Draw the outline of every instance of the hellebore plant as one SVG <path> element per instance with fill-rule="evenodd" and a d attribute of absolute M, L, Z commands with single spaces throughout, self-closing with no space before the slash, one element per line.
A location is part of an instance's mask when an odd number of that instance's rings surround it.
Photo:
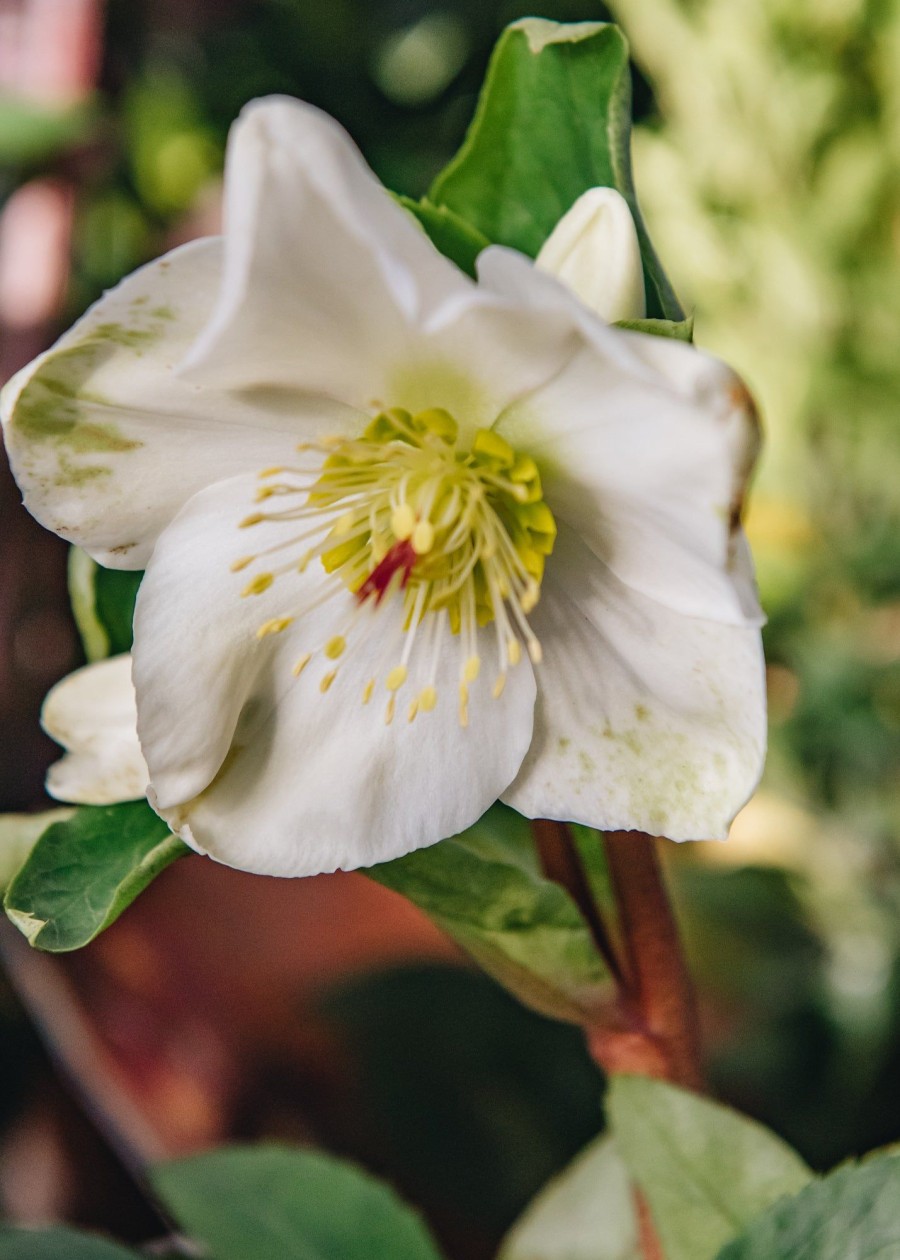
<path fill-rule="evenodd" d="M 340 126 L 310 106 L 277 97 L 249 105 L 231 133 L 226 168 L 225 237 L 185 245 L 126 279 L 3 392 L 8 453 L 32 514 L 107 567 L 147 568 L 136 607 L 133 658 L 138 733 L 153 807 L 189 845 L 240 869 L 289 876 L 370 865 L 463 831 L 499 797 L 523 814 L 686 838 L 721 837 L 758 781 L 765 743 L 759 607 L 738 517 L 758 438 L 747 391 L 727 367 L 688 344 L 610 326 L 644 315 L 639 246 L 625 201 L 608 188 L 582 196 L 533 261 L 506 247 L 484 249 L 475 282 L 437 252 L 414 218 L 379 185 Z M 105 666 L 119 691 L 110 737 L 131 770 L 91 786 L 71 760 L 51 776 L 51 791 L 68 800 L 128 799 L 144 791 L 141 756 L 129 739 L 127 666 Z M 44 716 L 50 732 L 91 762 L 59 691 Z M 88 682 L 65 692 L 83 706 Z"/>

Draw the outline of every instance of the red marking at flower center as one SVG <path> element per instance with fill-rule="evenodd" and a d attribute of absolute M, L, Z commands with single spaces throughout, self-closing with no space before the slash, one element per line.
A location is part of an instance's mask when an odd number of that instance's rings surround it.
<path fill-rule="evenodd" d="M 415 551 L 410 540 L 405 540 L 394 545 L 371 573 L 357 592 L 357 598 L 361 603 L 374 594 L 376 603 L 380 603 L 397 574 L 402 572 L 400 584 L 401 589 L 406 587 L 412 570 L 419 557 Z"/>

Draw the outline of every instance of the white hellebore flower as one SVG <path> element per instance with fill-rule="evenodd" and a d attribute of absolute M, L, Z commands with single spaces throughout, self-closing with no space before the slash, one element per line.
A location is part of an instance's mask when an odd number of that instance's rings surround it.
<path fill-rule="evenodd" d="M 685 344 L 615 329 L 543 267 L 558 271 L 608 318 L 639 315 L 642 298 L 633 228 L 608 192 L 561 224 L 536 266 L 518 253 L 494 246 L 481 253 L 477 285 L 436 252 L 414 219 L 380 187 L 346 135 L 331 119 L 301 103 L 277 98 L 250 105 L 232 131 L 226 171 L 226 237 L 186 245 L 129 277 L 7 388 L 2 401 L 8 449 L 28 506 L 37 518 L 109 567 L 146 568 L 136 610 L 133 667 L 138 729 L 154 807 L 190 845 L 238 868 L 294 876 L 375 863 L 465 829 L 499 796 L 522 813 L 689 838 L 722 836 L 760 775 L 765 737 L 759 613 L 737 513 L 757 440 L 747 392 L 727 367 Z M 67 742 L 74 753 L 100 757 L 74 726 Z M 125 709 L 106 699 L 112 731 L 122 734 Z M 583 271 L 598 266 L 603 294 Z"/>

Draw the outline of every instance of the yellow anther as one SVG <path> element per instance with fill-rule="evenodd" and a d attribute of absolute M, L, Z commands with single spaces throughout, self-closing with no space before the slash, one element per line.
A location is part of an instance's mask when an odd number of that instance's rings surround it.
<path fill-rule="evenodd" d="M 467 727 L 469 715 L 468 712 L 468 702 L 469 698 L 468 687 L 464 682 L 459 685 L 459 722 L 462 727 Z"/>
<path fill-rule="evenodd" d="M 524 592 L 520 599 L 520 603 L 522 610 L 526 615 L 532 611 L 538 602 L 540 594 L 540 588 L 538 583 L 532 580 L 528 583 Z"/>
<path fill-rule="evenodd" d="M 507 653 L 510 664 L 514 666 L 518 664 L 521 659 L 521 645 L 519 640 L 515 638 L 510 638 L 507 643 Z"/>
<path fill-rule="evenodd" d="M 530 639 L 528 643 L 529 654 L 531 659 L 534 664 L 540 664 L 543 656 L 540 642 L 536 639 Z"/>
<path fill-rule="evenodd" d="M 416 527 L 415 514 L 409 504 L 404 503 L 393 510 L 391 517 L 391 530 L 398 541 L 405 541 L 412 536 Z"/>
<path fill-rule="evenodd" d="M 429 521 L 422 520 L 416 524 L 412 534 L 412 546 L 417 555 L 422 555 L 430 551 L 434 544 L 435 536 L 434 528 Z"/>
<path fill-rule="evenodd" d="M 352 512 L 347 512 L 339 518 L 333 527 L 332 533 L 336 536 L 340 537 L 349 533 L 356 521 L 356 514 Z"/>
<path fill-rule="evenodd" d="M 304 573 L 315 553 L 314 549 L 310 549 L 303 555 L 297 565 L 297 570 L 300 574 Z"/>
<path fill-rule="evenodd" d="M 312 658 L 312 654 L 307 652 L 298 659 L 293 668 L 293 673 L 295 677 L 299 677 L 309 663 Z"/>
<path fill-rule="evenodd" d="M 387 689 L 392 692 L 396 692 L 403 685 L 407 678 L 408 674 L 407 667 L 402 664 L 394 667 L 389 673 L 386 682 Z"/>
<path fill-rule="evenodd" d="M 343 636 L 338 635 L 329 640 L 324 649 L 325 656 L 332 660 L 336 660 L 342 655 L 346 648 L 346 641 Z"/>
<path fill-rule="evenodd" d="M 338 671 L 335 669 L 325 674 L 322 678 L 319 685 L 320 692 L 324 694 L 329 690 L 335 679 Z"/>
<path fill-rule="evenodd" d="M 239 522 L 239 528 L 244 528 L 252 526 L 261 522 L 268 518 L 262 513 L 252 513 Z"/>
<path fill-rule="evenodd" d="M 417 697 L 410 704 L 408 711 L 408 722 L 412 722 L 417 715 L 419 707 L 419 701 Z"/>
<path fill-rule="evenodd" d="M 257 557 L 250 555 L 239 558 L 230 565 L 232 572 L 238 572 L 249 566 Z"/>
<path fill-rule="evenodd" d="M 392 695 L 389 699 L 385 712 L 385 724 L 390 725 L 393 720 L 395 712 L 395 697 Z"/>
<path fill-rule="evenodd" d="M 473 683 L 478 677 L 480 672 L 481 663 L 480 659 L 477 655 L 473 655 L 466 660 L 463 671 L 463 677 L 466 683 Z"/>
<path fill-rule="evenodd" d="M 242 592 L 242 596 L 259 595 L 269 589 L 273 584 L 275 579 L 273 573 L 261 573 L 252 579 L 247 585 Z"/>
<path fill-rule="evenodd" d="M 290 616 L 281 616 L 283 617 L 273 618 L 263 623 L 257 630 L 257 638 L 261 639 L 267 636 L 280 633 L 292 624 L 294 618 Z"/>
<path fill-rule="evenodd" d="M 507 677 L 505 673 L 500 673 L 496 679 L 492 691 L 492 697 L 497 700 L 502 694 L 506 684 Z"/>
<path fill-rule="evenodd" d="M 261 480 L 271 476 L 276 475 L 285 471 L 284 466 L 270 466 L 259 472 L 258 476 Z"/>
<path fill-rule="evenodd" d="M 268 485 L 270 486 L 263 486 L 258 488 L 255 495 L 255 502 L 261 502 L 278 493 L 278 486 Z"/>
<path fill-rule="evenodd" d="M 338 446 L 346 440 L 342 435 L 332 434 L 319 437 L 317 445 L 321 447 L 332 448 Z"/>
<path fill-rule="evenodd" d="M 423 689 L 418 698 L 420 709 L 425 712 L 429 712 L 435 709 L 437 702 L 437 692 L 435 688 L 429 685 Z"/>
<path fill-rule="evenodd" d="M 363 691 L 362 702 L 366 706 L 371 699 L 377 681 L 373 678 L 366 683 Z"/>

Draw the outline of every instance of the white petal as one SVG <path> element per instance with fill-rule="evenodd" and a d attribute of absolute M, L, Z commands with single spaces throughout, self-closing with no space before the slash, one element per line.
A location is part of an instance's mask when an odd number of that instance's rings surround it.
<path fill-rule="evenodd" d="M 189 378 L 219 387 L 274 385 L 300 388 L 365 407 L 379 395 L 385 364 L 396 359 L 412 328 L 431 307 L 454 293 L 475 287 L 462 273 L 438 253 L 414 219 L 381 186 L 346 133 L 334 120 L 311 106 L 285 98 L 271 98 L 248 105 L 231 131 L 226 166 L 226 250 L 223 283 L 213 317 L 183 366 Z"/>
<path fill-rule="evenodd" d="M 89 665 L 66 677 L 49 692 L 43 705 L 41 720 L 44 730 L 66 749 L 66 755 L 49 768 L 46 786 L 48 793 L 56 799 L 77 804 L 103 805 L 141 798 L 146 794 L 148 772 L 137 738 L 135 697 L 131 677 L 131 657 L 125 654 Z"/>
<path fill-rule="evenodd" d="M 532 454 L 541 468 L 546 500 L 559 520 L 570 524 L 621 580 L 677 612 L 739 624 L 762 619 L 751 584 L 737 579 L 737 554 L 741 548 L 739 514 L 744 489 L 758 446 L 758 429 L 751 400 L 740 380 L 722 363 L 682 342 L 606 327 L 549 276 L 543 276 L 508 251 L 484 251 L 494 255 L 486 267 L 490 280 L 521 300 L 568 309 L 581 334 L 582 348 L 551 381 L 502 415 L 495 426 L 514 447 Z"/>
<path fill-rule="evenodd" d="M 53 349 L 18 374 L 2 393 L 6 446 L 28 508 L 44 525 L 83 547 L 107 567 L 142 568 L 158 534 L 191 494 L 218 479 L 288 459 L 298 438 L 358 428 L 359 417 L 331 403 L 271 391 L 250 396 L 200 389 L 177 378 L 173 371 L 206 319 L 218 287 L 221 265 L 221 242 L 211 239 L 185 246 L 131 275 L 96 304 Z"/>
<path fill-rule="evenodd" d="M 160 539 L 138 597 L 134 653 L 141 740 L 151 771 L 151 801 L 188 843 L 230 865 L 266 874 L 299 875 L 371 864 L 436 841 L 471 825 L 515 776 L 531 738 L 535 685 L 530 663 L 517 664 L 499 701 L 489 697 L 497 665 L 492 635 L 486 635 L 481 678 L 471 686 L 470 722 L 463 730 L 458 717 L 459 644 L 447 636 L 436 680 L 438 707 L 408 723 L 407 706 L 427 682 L 430 652 L 414 650 L 408 680 L 398 693 L 394 723 L 385 724 L 386 674 L 399 661 L 402 633 L 400 606 L 386 605 L 376 613 L 370 639 L 355 653 L 352 635 L 332 687 L 322 695 L 319 682 L 332 664 L 319 651 L 344 625 L 356 602 L 344 591 L 282 633 L 257 640 L 255 630 L 268 618 L 286 614 L 323 588 L 322 569 L 281 576 L 262 596 L 239 598 L 247 574 L 230 574 L 228 565 L 243 544 L 227 525 L 252 491 L 252 479 L 238 478 L 198 494 Z M 308 650 L 319 653 L 298 679 L 292 676 L 292 665 Z M 381 681 L 369 706 L 361 704 L 365 683 L 374 675 Z"/>
<path fill-rule="evenodd" d="M 626 201 L 615 189 L 599 187 L 584 192 L 558 223 L 538 254 L 534 264 L 561 280 L 598 316 L 608 322 L 642 319 L 645 314 L 644 280 L 640 248 L 633 217 Z"/>
<path fill-rule="evenodd" d="M 753 792 L 761 774 L 765 745 L 765 685 L 760 636 L 758 630 L 684 617 L 660 606 L 619 582 L 567 529 L 562 530 L 532 622 L 545 650 L 539 673 L 534 740 L 521 772 L 503 799 L 528 816 L 567 819 L 603 829 L 639 830 L 676 839 L 724 838 L 733 817 Z"/>

